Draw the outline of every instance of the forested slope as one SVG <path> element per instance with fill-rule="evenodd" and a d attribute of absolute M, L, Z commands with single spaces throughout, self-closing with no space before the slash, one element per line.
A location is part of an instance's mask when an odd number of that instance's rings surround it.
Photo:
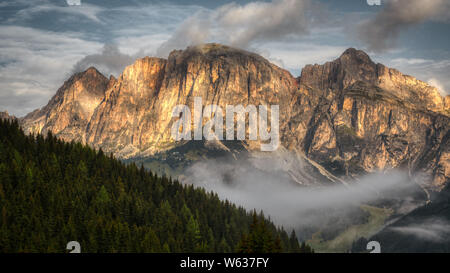
<path fill-rule="evenodd" d="M 158 177 L 149 171 L 132 164 L 127 165 L 116 159 L 79 143 L 66 143 L 49 134 L 45 137 L 41 135 L 25 135 L 16 121 L 0 120 L 0 252 L 66 252 L 66 244 L 73 240 L 80 242 L 82 252 L 227 252 L 242 251 L 242 242 L 246 242 L 252 225 L 255 221 L 251 213 L 226 201 L 221 201 L 216 194 L 184 185 L 165 177 Z M 261 215 L 257 216 L 259 223 L 264 223 L 262 232 L 269 232 L 269 236 L 264 236 L 263 249 L 251 250 L 247 243 L 245 251 L 284 252 L 300 251 L 295 234 L 289 235 Z"/>

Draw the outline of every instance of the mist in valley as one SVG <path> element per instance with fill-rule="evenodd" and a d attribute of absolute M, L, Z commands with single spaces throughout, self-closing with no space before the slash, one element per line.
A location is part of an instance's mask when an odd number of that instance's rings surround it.
<path fill-rule="evenodd" d="M 426 200 L 425 192 L 417 185 L 421 183 L 421 177 L 411 178 L 407 172 L 393 171 L 382 173 L 369 174 L 354 180 L 309 186 L 302 186 L 290 176 L 284 165 L 285 161 L 278 157 L 270 157 L 254 158 L 250 157 L 245 159 L 223 158 L 207 160 L 195 163 L 185 171 L 183 182 L 217 193 L 221 199 L 230 201 L 249 210 L 263 211 L 265 215 L 270 217 L 276 224 L 289 230 L 296 229 L 301 240 L 307 240 L 314 232 L 321 231 L 324 238 L 331 238 L 350 226 L 363 224 L 367 222 L 369 215 L 361 206 L 369 205 L 391 211 L 389 222 L 395 221 L 396 217 L 406 213 L 423 204 Z M 303 169 L 295 171 L 300 174 L 307 168 L 298 163 L 298 168 Z M 307 171 L 302 173 L 308 179 L 313 179 L 313 175 L 309 176 Z"/>

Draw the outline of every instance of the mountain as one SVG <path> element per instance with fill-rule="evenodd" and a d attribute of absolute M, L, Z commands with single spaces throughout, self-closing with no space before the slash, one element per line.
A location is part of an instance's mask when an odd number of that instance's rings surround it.
<path fill-rule="evenodd" d="M 449 109 L 437 89 L 410 76 L 404 75 L 394 69 L 388 68 L 381 64 L 375 64 L 365 52 L 349 48 L 337 60 L 322 65 L 306 66 L 302 71 L 299 81 L 301 85 L 309 88 L 309 97 L 318 92 L 320 98 L 318 103 L 314 104 L 315 108 L 306 119 L 308 124 L 303 143 L 304 150 L 308 157 L 319 162 L 335 173 L 355 175 L 355 174 L 393 168 L 406 168 L 412 173 L 424 172 L 431 176 L 432 188 L 439 189 L 449 180 L 449 136 Z"/>
<path fill-rule="evenodd" d="M 69 141 L 73 140 L 78 141 L 85 142 L 84 132 L 95 110 L 103 99 L 105 95 L 105 91 L 112 86 L 114 82 L 113 77 L 109 82 L 96 68 L 91 67 L 85 71 L 74 75 L 67 80 L 58 90 L 46 106 L 39 110 L 34 111 L 23 118 L 24 126 L 28 132 L 46 134 L 49 130 L 62 139 Z"/>
<path fill-rule="evenodd" d="M 193 97 L 202 97 L 203 105 L 216 104 L 225 109 L 225 105 L 280 105 L 280 132 L 281 146 L 275 155 L 287 164 L 283 167 L 298 184 L 313 184 L 315 180 L 325 183 L 341 181 L 375 171 L 403 168 L 412 173 L 426 174 L 429 182 L 423 186 L 433 190 L 441 190 L 449 180 L 450 172 L 449 96 L 442 98 L 437 89 L 423 82 L 380 64 L 375 64 L 365 52 L 349 48 L 337 59 L 322 65 L 309 65 L 302 69 L 301 77 L 295 78 L 287 71 L 271 63 L 259 55 L 246 51 L 217 44 L 205 44 L 171 52 L 167 59 L 145 57 L 128 66 L 118 78 L 108 79 L 92 68 L 71 77 L 43 109 L 35 111 L 19 120 L 26 133 L 45 133 L 49 130 L 66 141 L 77 140 L 127 160 L 137 160 L 169 169 L 184 168 L 184 162 L 194 162 L 205 155 L 238 157 L 249 156 L 267 156 L 259 151 L 260 141 L 204 141 L 176 142 L 171 138 L 170 129 L 173 123 L 171 116 L 173 107 L 179 104 L 187 105 L 193 110 Z M 304 179 L 305 170 L 298 168 L 299 163 L 307 168 L 312 179 Z"/>

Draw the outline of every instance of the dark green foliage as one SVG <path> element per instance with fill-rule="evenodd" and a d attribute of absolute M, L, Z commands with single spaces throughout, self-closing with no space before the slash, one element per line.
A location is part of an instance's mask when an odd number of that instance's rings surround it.
<path fill-rule="evenodd" d="M 41 135 L 27 136 L 21 131 L 17 121 L 0 121 L 0 252 L 66 252 L 66 244 L 70 241 L 80 241 L 82 252 L 233 252 L 241 237 L 248 232 L 253 220 L 251 214 L 242 208 L 221 200 L 214 193 L 181 184 L 166 177 L 158 177 L 150 172 L 131 163 L 127 165 L 105 154 L 78 143 L 66 143 L 49 134 L 45 138 Z M 270 246 L 261 250 L 293 252 L 299 249 L 283 230 L 278 229 L 268 220 L 261 218 L 264 222 L 265 236 L 272 236 L 277 240 Z"/>
<path fill-rule="evenodd" d="M 279 253 L 283 251 L 282 242 L 282 238 L 287 239 L 286 234 L 281 234 L 272 228 L 270 226 L 270 222 L 267 221 L 262 213 L 259 216 L 253 211 L 253 223 L 251 224 L 249 233 L 243 235 L 237 247 L 237 252 L 242 253 Z M 285 241 L 285 247 L 289 252 L 298 253 L 311 253 L 312 249 L 304 243 L 300 246 L 294 231 L 292 231 L 291 236 L 288 240 Z"/>

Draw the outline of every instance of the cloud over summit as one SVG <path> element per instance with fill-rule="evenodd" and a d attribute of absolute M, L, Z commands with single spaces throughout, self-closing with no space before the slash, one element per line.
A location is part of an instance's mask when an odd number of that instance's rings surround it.
<path fill-rule="evenodd" d="M 122 53 L 116 45 L 109 45 L 105 45 L 100 53 L 88 55 L 83 58 L 76 63 L 72 69 L 72 73 L 80 72 L 86 70 L 88 67 L 93 66 L 100 70 L 105 76 L 109 76 L 111 74 L 116 76 L 120 74 L 126 66 L 131 65 L 135 60 L 139 54 L 134 55 L 130 55 Z"/>
<path fill-rule="evenodd" d="M 311 18 L 315 15 L 315 10 L 320 9 L 317 5 L 313 5 L 310 0 L 274 0 L 271 2 L 252 2 L 242 5 L 233 2 L 219 7 L 213 10 L 203 10 L 186 19 L 170 39 L 161 45 L 157 54 L 165 58 L 171 50 L 187 47 L 185 46 L 212 41 L 219 42 L 242 48 L 248 48 L 254 42 L 275 41 L 283 39 L 289 36 L 301 36 L 308 33 Z"/>

